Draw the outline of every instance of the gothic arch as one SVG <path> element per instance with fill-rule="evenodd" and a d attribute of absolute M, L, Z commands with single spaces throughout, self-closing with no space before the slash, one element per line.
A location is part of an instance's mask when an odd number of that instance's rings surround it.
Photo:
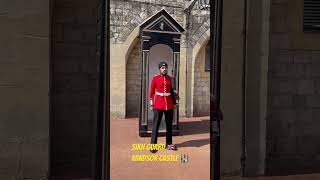
<path fill-rule="evenodd" d="M 195 56 L 193 70 L 193 79 L 194 77 L 193 83 L 194 81 L 193 88 L 193 97 L 192 95 L 193 101 L 192 100 L 193 106 L 193 115 L 196 116 L 208 116 L 209 114 L 209 107 L 210 103 L 209 99 L 210 95 L 210 84 L 209 86 L 210 80 L 210 73 L 209 71 L 205 71 L 206 48 L 206 46 L 208 42 L 208 39 L 201 47 L 197 55 Z"/>
<path fill-rule="evenodd" d="M 126 39 L 125 43 L 124 44 L 125 48 L 124 46 L 124 52 L 126 52 L 125 58 L 126 62 L 126 65 L 128 60 L 130 53 L 131 55 L 131 52 L 134 47 L 138 42 L 139 38 L 138 39 L 139 33 L 139 26 L 137 26 L 130 34 Z"/>
<path fill-rule="evenodd" d="M 201 49 L 205 47 L 207 44 L 210 38 L 210 29 L 209 29 L 204 33 L 203 33 L 201 37 L 200 36 L 199 40 L 193 48 L 192 53 L 192 71 L 191 82 L 194 86 L 195 82 L 195 63 L 200 53 Z M 191 93 L 191 103 L 193 106 L 194 102 L 194 88 L 193 86 Z M 194 108 L 192 111 L 195 111 Z M 192 112 L 193 115 L 194 112 Z M 201 40 L 202 39 L 204 40 Z"/>
<path fill-rule="evenodd" d="M 210 38 L 210 27 L 206 32 L 202 34 L 202 35 L 199 39 L 199 40 L 193 48 L 193 54 L 192 52 L 193 56 L 193 63 L 197 57 L 198 56 L 201 49 L 202 48 L 207 44 Z"/>
<path fill-rule="evenodd" d="M 138 115 L 139 110 L 139 106 L 137 106 L 137 102 L 139 102 L 139 97 L 141 82 L 141 52 L 141 48 L 140 44 L 142 44 L 138 41 L 133 41 L 130 47 L 127 52 L 126 59 L 125 71 L 126 75 L 125 82 L 126 92 L 126 100 L 125 98 L 126 109 L 125 116 L 128 118 L 137 118 L 139 114 Z"/>

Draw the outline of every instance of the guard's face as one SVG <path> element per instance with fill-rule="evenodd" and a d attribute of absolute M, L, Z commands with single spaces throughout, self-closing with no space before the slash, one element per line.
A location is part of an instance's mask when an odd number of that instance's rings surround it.
<path fill-rule="evenodd" d="M 160 69 L 161 74 L 167 74 L 167 67 L 166 66 L 162 66 Z"/>

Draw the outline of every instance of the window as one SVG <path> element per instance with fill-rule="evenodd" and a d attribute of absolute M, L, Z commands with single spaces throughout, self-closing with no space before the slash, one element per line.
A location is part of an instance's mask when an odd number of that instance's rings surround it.
<path fill-rule="evenodd" d="M 304 0 L 304 11 L 303 26 L 304 31 L 320 31 L 320 1 L 318 0 Z"/>

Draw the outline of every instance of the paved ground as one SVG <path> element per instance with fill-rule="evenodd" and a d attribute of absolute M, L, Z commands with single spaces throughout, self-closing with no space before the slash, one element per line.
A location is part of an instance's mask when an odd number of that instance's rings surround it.
<path fill-rule="evenodd" d="M 308 175 L 303 175 L 285 176 L 281 176 L 263 177 L 246 178 L 236 177 L 222 177 L 221 180 L 320 180 L 320 174 L 306 174 Z M 90 179 L 71 179 L 74 180 L 92 180 Z M 135 178 L 133 177 L 131 177 L 130 180 L 135 180 Z M 203 180 L 209 180 L 209 178 L 205 179 L 200 179 Z M 196 178 L 192 180 L 198 180 L 197 176 Z M 148 180 L 144 178 L 142 179 L 139 180 Z M 154 179 L 153 177 L 151 180 Z M 111 180 L 113 180 L 112 177 Z M 165 179 L 164 179 L 162 180 L 167 180 Z"/>
<path fill-rule="evenodd" d="M 210 153 L 209 146 L 209 117 L 201 117 L 199 118 L 185 119 L 187 118 L 180 119 L 180 126 L 182 130 L 182 136 L 173 136 L 173 142 L 179 147 L 178 151 L 168 151 L 166 150 L 158 151 L 157 155 L 172 154 L 184 154 L 188 155 L 188 163 L 174 162 L 135 162 L 131 160 L 132 155 L 137 154 L 142 154 L 151 155 L 153 154 L 146 150 L 142 151 L 132 151 L 131 148 L 133 143 L 143 143 L 147 144 L 150 143 L 150 137 L 146 137 L 140 138 L 138 134 L 138 119 L 134 118 L 130 119 L 120 119 L 112 120 L 111 125 L 111 148 L 110 152 L 111 157 L 110 161 L 111 169 L 111 180 L 126 180 L 124 179 L 137 180 L 186 180 L 209 179 L 209 157 Z M 158 143 L 165 143 L 165 137 L 158 137 Z"/>
<path fill-rule="evenodd" d="M 179 151 L 171 151 L 163 150 L 158 152 L 157 155 L 182 154 L 188 155 L 189 159 L 188 163 L 174 162 L 135 162 L 131 160 L 132 155 L 139 154 L 154 155 L 147 150 L 141 151 L 132 151 L 132 144 L 148 144 L 150 141 L 150 137 L 146 137 L 140 138 L 138 134 L 138 118 L 124 119 L 115 119 L 111 121 L 111 136 L 110 165 L 111 163 L 110 176 L 110 180 L 209 180 L 209 152 L 209 117 L 200 117 L 196 118 L 180 118 L 181 136 L 173 136 L 173 143 L 177 144 Z M 222 177 L 221 180 L 320 180 L 320 174 L 311 174 L 307 175 L 281 176 L 247 178 L 237 177 Z M 165 137 L 158 137 L 158 143 L 165 143 Z M 79 178 L 74 180 L 92 180 L 89 178 Z"/>
<path fill-rule="evenodd" d="M 128 179 L 133 180 L 203 180 L 209 180 L 209 151 L 209 117 L 200 117 L 198 118 L 180 118 L 180 124 L 182 136 L 173 136 L 173 143 L 177 144 L 179 149 L 177 152 L 169 151 L 160 151 L 156 154 L 187 154 L 189 158 L 189 163 L 171 162 L 135 162 L 131 161 L 132 154 L 152 154 L 148 151 L 131 151 L 132 143 L 150 143 L 150 137 L 140 138 L 138 134 L 138 119 L 134 118 L 130 119 L 116 119 L 111 122 L 111 161 L 110 159 L 111 167 L 111 180 L 124 180 Z M 320 180 L 320 174 L 312 174 L 308 175 L 276 176 L 247 178 L 237 177 L 222 177 L 221 180 Z M 165 143 L 165 137 L 159 137 L 158 143 Z"/>
<path fill-rule="evenodd" d="M 320 174 L 311 174 L 309 175 L 303 175 L 285 176 L 281 176 L 263 177 L 246 178 L 236 177 L 222 177 L 221 180 L 320 180 Z M 90 179 L 71 179 L 74 180 L 92 180 Z M 135 180 L 134 178 L 130 178 L 130 180 Z M 200 179 L 203 180 L 209 180 L 209 178 L 207 179 Z M 193 180 L 198 180 L 197 178 Z M 146 180 L 144 179 L 139 179 L 142 180 Z M 111 180 L 113 180 L 112 177 Z"/>
<path fill-rule="evenodd" d="M 320 180 L 320 174 L 308 174 L 304 175 L 299 175 L 283 176 L 279 176 L 261 177 L 248 178 L 234 177 L 224 177 L 220 179 L 225 180 Z"/>

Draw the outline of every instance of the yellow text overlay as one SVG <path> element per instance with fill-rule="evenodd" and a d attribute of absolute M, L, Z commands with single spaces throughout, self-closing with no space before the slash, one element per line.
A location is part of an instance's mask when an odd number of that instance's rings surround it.
<path fill-rule="evenodd" d="M 132 144 L 132 150 L 164 150 L 166 148 L 165 144 Z"/>
<path fill-rule="evenodd" d="M 173 154 L 169 155 L 146 155 L 141 154 L 137 155 L 132 155 L 132 161 L 158 161 L 162 162 L 160 161 L 171 162 L 176 162 L 180 160 L 180 156 L 178 155 Z"/>

